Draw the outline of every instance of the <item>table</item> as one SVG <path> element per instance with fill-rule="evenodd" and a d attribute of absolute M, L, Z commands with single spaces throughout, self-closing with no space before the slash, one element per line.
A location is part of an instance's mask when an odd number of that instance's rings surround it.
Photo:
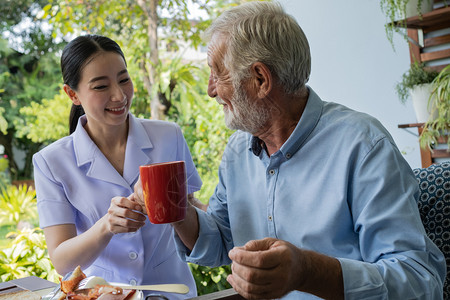
<path fill-rule="evenodd" d="M 7 282 L 0 283 L 0 296 L 7 294 L 5 293 L 27 290 L 31 291 L 37 294 L 42 297 L 49 294 L 54 288 L 57 284 L 41 278 L 34 276 L 30 276 L 24 278 L 12 280 Z M 228 289 L 221 291 L 217 292 L 192 298 L 188 300 L 240 300 L 245 299 L 232 289 Z"/>
<path fill-rule="evenodd" d="M 4 295 L 11 292 L 17 292 L 26 290 L 31 291 L 42 297 L 43 296 L 49 294 L 54 288 L 57 284 L 41 278 L 34 276 L 30 276 L 28 277 L 22 278 L 0 283 L 0 296 Z"/>

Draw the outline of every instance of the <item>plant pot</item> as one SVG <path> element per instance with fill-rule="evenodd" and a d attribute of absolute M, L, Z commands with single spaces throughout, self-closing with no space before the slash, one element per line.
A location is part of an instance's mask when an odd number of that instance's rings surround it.
<path fill-rule="evenodd" d="M 419 15 L 424 14 L 433 10 L 433 0 L 422 0 L 421 6 L 419 12 L 418 9 L 418 0 L 409 0 L 406 4 L 406 12 L 405 10 L 406 15 L 405 18 L 407 18 Z"/>
<path fill-rule="evenodd" d="M 432 84 L 420 84 L 422 85 L 417 85 L 413 87 L 410 91 L 410 93 L 418 124 L 419 123 L 423 123 L 427 122 L 430 118 L 434 119 L 438 117 L 438 113 L 434 106 L 429 107 L 429 101 L 432 89 Z"/>

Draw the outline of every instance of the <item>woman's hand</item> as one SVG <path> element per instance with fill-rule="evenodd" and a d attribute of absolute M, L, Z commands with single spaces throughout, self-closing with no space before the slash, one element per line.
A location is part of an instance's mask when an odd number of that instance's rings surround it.
<path fill-rule="evenodd" d="M 107 226 L 109 231 L 114 234 L 120 233 L 135 232 L 140 228 L 145 225 L 146 217 L 143 213 L 142 206 L 137 203 L 135 199 L 135 194 L 131 194 L 128 198 L 124 197 L 116 197 L 112 198 L 110 206 L 107 213 L 105 217 L 107 221 Z"/>
<path fill-rule="evenodd" d="M 147 214 L 145 203 L 144 195 L 143 194 L 142 183 L 140 177 L 139 177 L 134 187 L 134 193 L 129 197 L 132 197 L 132 200 L 136 203 L 141 206 L 141 211 L 145 214 Z"/>
<path fill-rule="evenodd" d="M 128 197 L 116 197 L 112 198 L 108 212 L 99 220 L 85 232 L 78 234 L 75 224 L 65 224 L 46 227 L 44 231 L 51 260 L 57 270 L 60 274 L 64 274 L 72 270 L 79 264 L 83 269 L 89 267 L 98 257 L 102 253 L 109 243 L 114 234 L 121 233 L 135 232 L 145 224 L 146 217 L 142 212 L 141 206 L 135 203 L 133 194 Z"/>

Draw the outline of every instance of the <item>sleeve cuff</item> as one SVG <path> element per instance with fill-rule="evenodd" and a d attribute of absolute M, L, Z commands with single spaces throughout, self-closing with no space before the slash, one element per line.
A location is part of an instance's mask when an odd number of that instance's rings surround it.
<path fill-rule="evenodd" d="M 376 266 L 370 263 L 359 261 L 343 258 L 338 258 L 341 265 L 343 275 L 345 299 L 351 300 L 368 299 L 388 299 L 387 289 L 384 283 L 383 279 Z M 383 298 L 379 296 L 384 295 Z"/>
<path fill-rule="evenodd" d="M 225 250 L 218 246 L 216 247 L 211 245 L 221 245 L 220 237 L 220 233 L 214 221 L 208 217 L 207 213 L 196 207 L 199 223 L 199 236 L 191 252 L 183 243 L 174 230 L 174 235 L 177 253 L 182 260 L 188 262 L 205 266 L 214 267 L 224 265 L 231 263 L 227 253 L 221 253 Z"/>

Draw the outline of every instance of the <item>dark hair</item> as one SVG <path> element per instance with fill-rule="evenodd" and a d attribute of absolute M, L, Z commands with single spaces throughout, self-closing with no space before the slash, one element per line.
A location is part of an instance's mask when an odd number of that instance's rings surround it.
<path fill-rule="evenodd" d="M 80 36 L 74 39 L 66 45 L 63 51 L 61 59 L 61 68 L 64 84 L 66 84 L 72 89 L 76 91 L 81 77 L 81 72 L 86 63 L 87 60 L 94 54 L 101 51 L 114 52 L 120 55 L 124 60 L 126 62 L 124 55 L 119 45 L 114 41 L 108 37 L 97 35 L 83 35 L 85 36 Z M 81 105 L 72 105 L 69 120 L 70 134 L 74 132 L 80 116 L 84 114 L 84 111 Z"/>

